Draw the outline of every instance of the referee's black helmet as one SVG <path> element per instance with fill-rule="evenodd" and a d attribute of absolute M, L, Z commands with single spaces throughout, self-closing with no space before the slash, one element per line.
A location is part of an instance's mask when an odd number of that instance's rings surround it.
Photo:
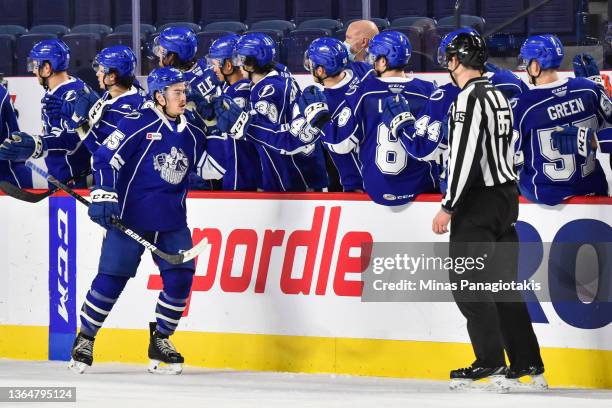
<path fill-rule="evenodd" d="M 481 35 L 473 29 L 463 28 L 448 34 L 442 41 L 439 50 L 438 61 L 442 66 L 447 66 L 452 56 L 457 56 L 459 63 L 467 67 L 479 70 L 484 71 L 484 65 L 488 58 L 488 54 L 485 42 Z"/>

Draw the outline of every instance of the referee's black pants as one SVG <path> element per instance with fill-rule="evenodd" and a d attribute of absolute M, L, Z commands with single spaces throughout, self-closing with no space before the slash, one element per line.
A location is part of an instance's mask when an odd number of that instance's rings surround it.
<path fill-rule="evenodd" d="M 515 226 L 518 216 L 518 191 L 515 183 L 507 183 L 500 186 L 476 188 L 471 189 L 452 217 L 451 225 L 450 244 L 451 256 L 464 256 L 479 257 L 486 253 L 485 266 L 483 270 L 466 271 L 461 274 L 450 271 L 451 281 L 460 284 L 461 279 L 472 282 L 507 282 L 516 281 L 518 272 L 518 237 Z M 473 366 L 486 367 L 494 367 L 505 366 L 504 348 L 506 350 L 512 368 L 521 369 L 533 366 L 543 366 L 537 339 L 534 333 L 526 305 L 519 292 L 500 292 L 496 293 L 483 291 L 455 290 L 453 294 L 458 307 L 467 320 L 467 328 L 476 358 Z"/>

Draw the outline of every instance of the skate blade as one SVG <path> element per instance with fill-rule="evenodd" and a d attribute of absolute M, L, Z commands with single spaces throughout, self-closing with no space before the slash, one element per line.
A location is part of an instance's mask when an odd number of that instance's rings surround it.
<path fill-rule="evenodd" d="M 78 374 L 82 374 L 86 371 L 89 366 L 86 364 L 82 362 L 76 361 L 73 359 L 71 359 L 67 367 L 73 372 Z"/>
<path fill-rule="evenodd" d="M 504 389 L 504 392 L 542 392 L 548 390 L 548 385 L 543 375 L 530 376 L 530 381 L 523 382 L 518 379 L 509 379 L 505 378 L 500 386 Z"/>
<path fill-rule="evenodd" d="M 508 392 L 503 386 L 504 376 L 498 375 L 500 376 L 491 376 L 484 379 L 475 381 L 467 379 L 450 379 L 449 390 L 457 392 L 488 392 L 503 393 Z"/>
<path fill-rule="evenodd" d="M 161 361 L 157 360 L 151 360 L 147 369 L 149 373 L 157 374 L 172 375 L 176 375 L 181 374 L 184 366 L 180 363 L 171 363 L 167 364 Z"/>

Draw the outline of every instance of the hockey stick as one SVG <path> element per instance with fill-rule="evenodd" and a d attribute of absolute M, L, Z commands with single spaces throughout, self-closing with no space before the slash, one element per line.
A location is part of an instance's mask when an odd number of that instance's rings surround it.
<path fill-rule="evenodd" d="M 9 196 L 19 200 L 31 203 L 36 203 L 41 201 L 60 190 L 57 186 L 53 188 L 41 193 L 35 193 L 24 190 L 6 181 L 0 181 L 0 190 Z M 74 177 L 70 179 L 65 182 L 67 184 L 75 182 L 77 180 L 90 174 L 90 170 L 87 170 Z"/>
<path fill-rule="evenodd" d="M 208 245 L 208 241 L 205 237 L 195 246 L 190 249 L 178 254 L 169 254 L 160 250 L 154 245 L 126 226 L 118 218 L 113 218 L 112 222 L 115 227 L 139 243 L 144 247 L 156 255 L 170 263 L 176 265 L 182 264 L 197 257 Z M 92 204 L 72 189 L 59 181 L 55 178 L 31 162 L 26 162 L 26 166 L 48 180 L 47 181 L 67 193 L 86 206 L 88 207 Z"/>

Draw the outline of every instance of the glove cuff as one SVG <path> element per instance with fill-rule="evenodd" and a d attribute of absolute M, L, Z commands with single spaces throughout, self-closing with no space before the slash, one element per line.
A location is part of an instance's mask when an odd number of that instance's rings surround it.
<path fill-rule="evenodd" d="M 604 85 L 603 79 L 602 79 L 601 75 L 592 75 L 594 76 L 587 77 L 587 79 L 603 87 Z"/>
<path fill-rule="evenodd" d="M 241 139 L 244 135 L 247 128 L 250 122 L 250 116 L 248 112 L 242 111 L 235 122 L 230 129 L 230 132 L 233 138 L 237 139 Z"/>
<path fill-rule="evenodd" d="M 392 120 L 389 127 L 391 132 L 395 138 L 397 137 L 397 133 L 404 127 L 410 123 L 415 121 L 415 119 L 411 112 L 407 111 L 408 112 L 403 112 L 395 116 Z"/>
<path fill-rule="evenodd" d="M 96 203 L 103 202 L 118 202 L 118 195 L 116 191 L 110 190 L 106 190 L 100 187 L 94 187 L 91 192 L 90 195 L 92 202 Z"/>
<path fill-rule="evenodd" d="M 320 101 L 321 102 L 316 102 L 309 105 L 304 109 L 304 115 L 307 121 L 312 124 L 314 119 L 320 114 L 325 111 L 330 111 L 326 102 Z"/>
<path fill-rule="evenodd" d="M 44 140 L 41 136 L 35 135 L 31 136 L 34 141 L 34 150 L 31 156 L 34 159 L 42 158 L 46 151 L 46 144 Z"/>
<path fill-rule="evenodd" d="M 578 153 L 583 157 L 587 157 L 591 150 L 589 133 L 590 129 L 583 127 L 578 127 L 577 138 Z"/>

